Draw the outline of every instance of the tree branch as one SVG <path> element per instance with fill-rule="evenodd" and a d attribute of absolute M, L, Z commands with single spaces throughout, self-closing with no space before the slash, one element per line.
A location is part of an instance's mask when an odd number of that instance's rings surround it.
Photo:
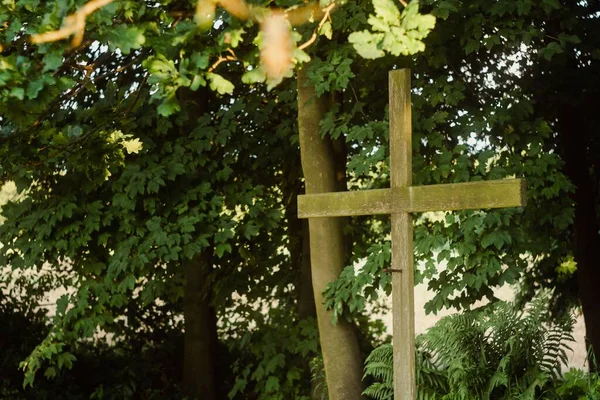
<path fill-rule="evenodd" d="M 30 39 L 33 44 L 37 44 L 57 41 L 68 38 L 69 36 L 73 35 L 72 44 L 73 48 L 79 46 L 82 42 L 85 29 L 85 18 L 97 10 L 113 2 L 115 0 L 91 0 L 75 13 L 65 18 L 64 24 L 61 29 L 40 34 L 34 35 Z"/>
<path fill-rule="evenodd" d="M 228 47 L 227 51 L 232 55 L 228 56 L 219 56 L 215 63 L 208 69 L 208 72 L 213 72 L 217 67 L 219 65 L 224 62 L 229 61 L 237 61 L 238 59 L 236 55 L 232 49 Z"/>
<path fill-rule="evenodd" d="M 322 10 L 324 14 L 324 15 L 320 22 L 318 26 L 313 33 L 313 34 L 309 40 L 297 48 L 300 50 L 302 50 L 314 43 L 318 35 L 319 30 L 321 29 L 327 20 L 330 20 L 330 14 L 333 8 L 335 7 L 336 3 L 331 3 L 331 4 Z"/>

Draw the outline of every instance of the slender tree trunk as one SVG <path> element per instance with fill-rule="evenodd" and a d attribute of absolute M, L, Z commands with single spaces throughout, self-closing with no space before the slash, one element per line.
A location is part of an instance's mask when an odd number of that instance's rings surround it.
<path fill-rule="evenodd" d="M 218 344 L 216 312 L 210 304 L 209 291 L 205 284 L 207 276 L 211 268 L 211 254 L 206 251 L 194 260 L 184 262 L 185 283 L 184 294 L 184 315 L 185 323 L 184 346 L 184 388 L 187 395 L 192 399 L 215 400 L 217 387 L 215 365 L 215 352 Z"/>
<path fill-rule="evenodd" d="M 575 184 L 576 188 L 573 198 L 575 205 L 574 236 L 573 240 L 574 256 L 577 263 L 577 277 L 579 298 L 582 306 L 586 329 L 586 345 L 592 350 L 597 364 L 600 362 L 600 299 L 598 295 L 598 287 L 600 280 L 600 240 L 598 233 L 599 228 L 596 212 L 594 187 L 588 163 L 586 129 L 585 116 L 578 113 L 576 108 L 568 105 L 564 105 L 559 123 L 562 152 L 565 163 L 565 171 L 570 180 Z M 591 370 L 598 370 L 593 358 L 589 364 Z"/>
<path fill-rule="evenodd" d="M 328 284 L 338 278 L 345 264 L 346 259 L 342 220 L 334 218 L 314 218 L 309 220 L 312 281 L 318 321 L 320 340 L 324 361 L 329 397 L 333 400 L 352 400 L 361 398 L 362 388 L 362 360 L 355 328 L 345 320 L 341 320 L 335 326 L 331 322 L 331 313 L 324 308 L 323 292 Z M 306 190 L 308 194 L 332 192 L 338 188 L 336 173 L 335 157 L 331 141 L 321 138 L 319 125 L 326 108 L 324 101 L 316 96 L 314 88 L 307 79 L 306 71 L 303 69 L 298 72 L 298 118 L 302 166 L 305 178 Z"/>

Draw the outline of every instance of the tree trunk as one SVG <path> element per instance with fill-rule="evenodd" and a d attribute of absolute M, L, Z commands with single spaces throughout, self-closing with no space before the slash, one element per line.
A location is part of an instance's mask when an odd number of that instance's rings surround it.
<path fill-rule="evenodd" d="M 332 400 L 352 400 L 361 398 L 362 388 L 362 359 L 354 326 L 342 319 L 334 326 L 331 321 L 331 313 L 324 308 L 323 292 L 328 283 L 337 279 L 345 265 L 346 259 L 342 220 L 334 218 L 311 218 L 309 224 L 312 281 L 318 321 L 320 340 L 323 356 L 329 396 Z M 332 192 L 337 190 L 335 154 L 330 140 L 321 138 L 319 125 L 326 108 L 324 101 L 316 96 L 314 88 L 308 81 L 305 69 L 298 71 L 298 119 L 302 165 L 305 179 L 306 193 L 310 194 Z"/>
<path fill-rule="evenodd" d="M 588 163 L 586 129 L 585 116 L 578 113 L 575 107 L 568 105 L 563 105 L 559 122 L 561 150 L 565 163 L 565 173 L 576 187 L 573 197 L 575 204 L 574 231 L 573 243 L 574 257 L 577 263 L 577 272 L 578 294 L 582 306 L 586 329 L 586 344 L 595 358 L 589 360 L 590 370 L 598 370 L 596 365 L 600 360 L 600 303 L 597 292 L 600 281 L 600 238 L 598 234 L 599 227 L 594 202 L 595 196 L 593 183 Z"/>
<path fill-rule="evenodd" d="M 216 350 L 218 345 L 216 312 L 210 303 L 210 289 L 206 284 L 207 278 L 212 270 L 212 249 L 206 249 L 192 260 L 184 260 L 182 264 L 185 281 L 183 306 L 184 310 L 184 346 L 183 369 L 184 390 L 189 399 L 215 400 L 217 396 L 216 363 Z M 179 127 L 179 134 L 184 137 L 190 134 L 196 126 L 198 118 L 205 113 L 210 98 L 212 94 L 208 88 L 201 88 L 195 92 L 187 88 L 180 88 L 177 92 L 177 97 L 181 105 L 182 111 L 186 117 Z"/>
<path fill-rule="evenodd" d="M 206 251 L 193 260 L 184 262 L 185 285 L 184 292 L 184 316 L 185 322 L 184 345 L 184 387 L 186 394 L 191 399 L 216 400 L 216 387 L 215 352 L 218 344 L 217 331 L 217 320 L 215 311 L 210 302 L 209 291 L 205 284 L 207 276 L 211 269 L 211 255 Z"/>

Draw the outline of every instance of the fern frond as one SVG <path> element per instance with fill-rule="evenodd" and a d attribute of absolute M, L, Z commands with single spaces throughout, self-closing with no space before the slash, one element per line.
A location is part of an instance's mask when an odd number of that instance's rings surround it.
<path fill-rule="evenodd" d="M 367 388 L 363 393 L 363 394 L 372 398 L 376 400 L 386 400 L 393 399 L 393 384 L 388 383 L 376 382 Z"/>

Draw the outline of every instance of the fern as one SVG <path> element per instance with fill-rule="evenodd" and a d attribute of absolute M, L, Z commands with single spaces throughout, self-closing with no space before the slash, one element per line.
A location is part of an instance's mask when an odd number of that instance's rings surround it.
<path fill-rule="evenodd" d="M 365 369 L 365 373 L 363 378 L 370 377 L 374 378 L 376 382 L 367 388 L 363 394 L 377 400 L 393 399 L 393 349 L 391 344 L 385 344 L 373 350 L 366 360 Z"/>
<path fill-rule="evenodd" d="M 500 302 L 471 311 L 443 318 L 425 334 L 417 337 L 417 399 L 464 400 L 482 400 L 536 399 L 560 378 L 560 368 L 566 361 L 569 342 L 574 340 L 571 333 L 574 321 L 570 315 L 554 321 L 547 316 L 547 298 L 541 297 L 532 302 L 526 310 L 520 310 L 510 303 Z M 388 344 L 375 349 L 366 360 L 365 375 L 375 381 L 364 393 L 368 397 L 379 400 L 393 399 L 393 355 L 392 346 Z"/>
<path fill-rule="evenodd" d="M 325 374 L 324 361 L 321 354 L 314 358 L 310 361 L 311 381 L 312 388 L 311 399 L 326 400 L 329 398 L 328 393 L 328 388 L 326 382 Z"/>

